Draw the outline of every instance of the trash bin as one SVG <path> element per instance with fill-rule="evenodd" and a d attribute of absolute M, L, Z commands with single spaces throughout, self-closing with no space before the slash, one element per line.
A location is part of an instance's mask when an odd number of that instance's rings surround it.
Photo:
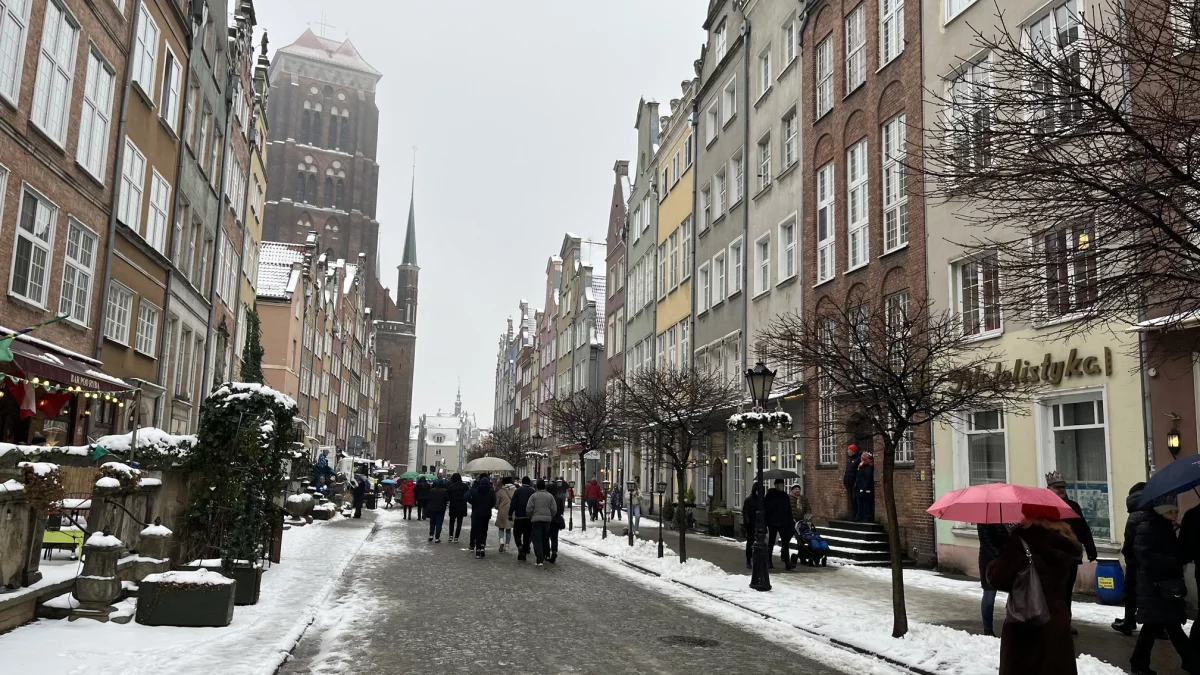
<path fill-rule="evenodd" d="M 1096 590 L 1099 601 L 1106 605 L 1120 605 L 1123 601 L 1123 594 L 1124 574 L 1118 559 L 1098 559 L 1096 570 Z"/>
<path fill-rule="evenodd" d="M 372 510 L 376 509 L 377 503 L 377 499 L 375 493 L 369 492 L 365 497 L 364 505 L 368 510 Z"/>

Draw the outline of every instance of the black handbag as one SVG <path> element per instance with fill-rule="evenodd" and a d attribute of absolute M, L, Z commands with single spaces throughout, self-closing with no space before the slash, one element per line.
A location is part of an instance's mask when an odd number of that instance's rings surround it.
<path fill-rule="evenodd" d="M 1161 581 L 1155 583 L 1156 588 L 1162 596 L 1168 599 L 1181 599 L 1186 597 L 1187 593 L 1186 583 L 1183 578 L 1174 578 Z"/>
<path fill-rule="evenodd" d="M 1026 542 L 1018 536 L 1024 549 L 1028 565 L 1018 572 L 1013 583 L 1007 602 L 1006 613 L 1006 621 L 1027 624 L 1033 626 L 1042 626 L 1050 620 L 1050 612 L 1047 605 L 1044 590 L 1034 565 L 1032 553 Z"/>

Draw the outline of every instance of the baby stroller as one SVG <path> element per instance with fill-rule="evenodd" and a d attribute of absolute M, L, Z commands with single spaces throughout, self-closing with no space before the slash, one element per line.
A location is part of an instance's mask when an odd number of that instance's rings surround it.
<path fill-rule="evenodd" d="M 828 543 L 820 536 L 812 525 L 810 520 L 806 519 L 795 523 L 795 527 L 797 547 L 797 552 L 792 555 L 792 565 L 795 566 L 798 560 L 810 566 L 826 566 L 829 547 Z"/>

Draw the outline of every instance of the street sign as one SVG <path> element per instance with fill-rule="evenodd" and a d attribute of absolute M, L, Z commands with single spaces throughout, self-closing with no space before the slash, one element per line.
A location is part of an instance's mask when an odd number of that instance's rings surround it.
<path fill-rule="evenodd" d="M 599 460 L 601 456 L 600 450 L 592 450 L 585 453 L 584 458 L 588 460 Z"/>

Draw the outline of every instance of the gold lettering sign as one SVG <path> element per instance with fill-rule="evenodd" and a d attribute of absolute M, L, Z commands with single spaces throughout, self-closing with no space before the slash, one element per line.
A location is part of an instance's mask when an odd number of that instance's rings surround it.
<path fill-rule="evenodd" d="M 1018 358 L 1011 363 L 996 363 L 990 372 L 986 372 L 981 369 L 971 372 L 964 372 L 956 379 L 953 389 L 957 391 L 966 385 L 988 379 L 1004 383 L 1031 383 L 1042 382 L 1054 385 L 1061 384 L 1064 379 L 1083 378 L 1096 375 L 1111 376 L 1113 371 L 1111 349 L 1105 346 L 1102 357 L 1092 356 L 1081 356 L 1078 349 L 1072 348 L 1064 360 L 1054 360 L 1052 353 L 1046 353 L 1040 363 Z"/>

